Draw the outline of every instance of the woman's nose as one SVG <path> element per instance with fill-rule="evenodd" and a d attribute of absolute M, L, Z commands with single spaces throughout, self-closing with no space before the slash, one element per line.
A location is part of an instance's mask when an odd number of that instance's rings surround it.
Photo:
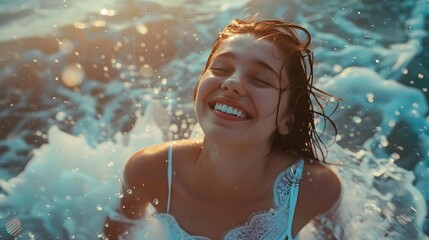
<path fill-rule="evenodd" d="M 242 96 L 245 94 L 245 90 L 243 86 L 243 78 L 242 80 L 240 76 L 233 75 L 227 79 L 222 83 L 221 88 L 225 91 L 230 94 Z"/>

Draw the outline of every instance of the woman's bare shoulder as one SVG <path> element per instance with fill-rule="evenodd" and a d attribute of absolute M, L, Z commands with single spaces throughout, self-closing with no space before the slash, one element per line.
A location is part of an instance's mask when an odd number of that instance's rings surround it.
<path fill-rule="evenodd" d="M 201 145 L 198 141 L 192 140 L 182 140 L 174 142 L 167 142 L 146 147 L 139 150 L 130 157 L 127 162 L 124 169 L 124 177 L 125 185 L 132 188 L 137 189 L 143 188 L 146 184 L 157 183 L 161 184 L 167 182 L 168 152 L 169 147 L 173 147 L 173 153 L 175 160 L 180 161 L 185 158 L 193 152 Z"/>
<path fill-rule="evenodd" d="M 166 176 L 167 166 L 168 152 L 168 148 L 171 143 L 163 143 L 146 147 L 139 150 L 132 155 L 127 161 L 125 165 L 124 172 L 124 185 L 129 188 L 134 190 L 138 190 L 143 188 L 147 185 L 151 183 L 156 183 L 163 179 L 162 178 Z"/>
<path fill-rule="evenodd" d="M 303 195 L 305 196 L 305 201 L 307 206 L 312 213 L 312 215 L 317 215 L 322 214 L 328 211 L 335 206 L 340 199 L 341 195 L 341 183 L 339 178 L 336 173 L 332 170 L 330 165 L 317 162 L 307 162 L 304 167 L 303 173 L 302 184 Z"/>

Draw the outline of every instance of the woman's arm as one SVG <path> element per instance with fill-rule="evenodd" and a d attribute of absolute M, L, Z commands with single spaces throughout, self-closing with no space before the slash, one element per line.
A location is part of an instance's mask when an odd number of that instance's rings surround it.
<path fill-rule="evenodd" d="M 157 211 L 152 205 L 150 200 L 153 195 L 160 200 L 160 204 L 156 207 L 162 210 L 167 204 L 162 200 L 166 198 L 166 190 L 167 168 L 165 159 L 167 150 L 166 144 L 162 144 L 157 146 L 153 146 L 140 150 L 133 155 L 127 162 L 124 169 L 124 174 L 122 190 L 119 204 L 115 211 L 108 215 L 104 227 L 104 239 L 115 240 L 121 235 L 132 229 L 132 221 Z"/>
<path fill-rule="evenodd" d="M 131 222 L 132 220 L 137 219 L 141 217 L 145 209 L 149 203 L 145 198 L 138 197 L 137 194 L 128 194 L 129 188 L 123 185 L 121 196 L 123 196 L 120 200 L 120 202 L 114 213 L 107 216 L 104 227 L 104 239 L 113 240 L 117 240 L 120 235 L 132 229 L 133 224 Z"/>
<path fill-rule="evenodd" d="M 304 168 L 298 199 L 296 214 L 297 215 L 294 219 L 293 233 L 297 234 L 299 230 L 311 222 L 316 229 L 323 225 L 323 221 L 332 221 L 336 219 L 336 210 L 341 198 L 341 183 L 336 173 L 326 165 L 316 162 L 312 163 L 307 163 Z"/>

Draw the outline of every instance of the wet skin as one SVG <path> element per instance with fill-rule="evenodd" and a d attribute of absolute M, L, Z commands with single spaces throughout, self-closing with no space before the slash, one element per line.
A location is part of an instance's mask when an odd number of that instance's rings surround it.
<path fill-rule="evenodd" d="M 276 129 L 276 118 L 280 70 L 284 60 L 274 57 L 281 55 L 269 41 L 259 40 L 250 35 L 237 35 L 224 41 L 214 54 L 211 62 L 200 80 L 197 91 L 195 109 L 198 120 L 206 136 L 223 143 L 240 144 L 268 144 L 268 139 Z M 284 116 L 287 108 L 287 91 L 282 96 L 278 121 L 279 125 L 289 123 L 293 116 Z M 224 113 L 213 109 L 216 103 L 226 104 L 246 114 L 245 118 Z M 288 85 L 288 79 L 282 78 L 282 86 Z"/>
<path fill-rule="evenodd" d="M 251 35 L 237 35 L 223 41 L 213 56 L 213 60 L 201 77 L 196 96 L 195 111 L 205 135 L 204 140 L 184 140 L 174 143 L 173 160 L 173 179 L 170 212 L 184 230 L 193 235 L 207 236 L 213 239 L 221 239 L 225 232 L 236 226 L 243 225 L 254 212 L 266 211 L 274 207 L 272 187 L 276 176 L 298 160 L 296 155 L 271 152 L 269 141 L 271 134 L 277 130 L 276 119 L 279 79 L 282 61 L 276 57 L 278 53 L 271 43 L 265 40 L 259 41 Z M 151 204 L 156 212 L 165 212 L 167 205 L 167 152 L 171 142 L 141 149 L 129 159 L 124 170 L 124 196 L 121 200 L 122 213 L 131 218 L 138 218 L 146 214 Z M 328 167 L 316 162 L 306 162 L 300 187 L 292 228 L 293 235 L 297 234 L 303 227 L 317 215 L 327 211 L 339 200 L 341 185 L 335 173 Z M 277 125 L 287 127 L 293 117 L 287 110 L 287 91 L 282 96 Z M 112 227 L 105 232 L 115 234 L 115 223 L 109 222 Z M 286 85 L 289 81 L 282 78 L 282 85 Z M 152 205 L 154 199 L 160 200 L 158 204 Z M 133 194 L 127 194 L 127 189 L 132 189 Z"/>

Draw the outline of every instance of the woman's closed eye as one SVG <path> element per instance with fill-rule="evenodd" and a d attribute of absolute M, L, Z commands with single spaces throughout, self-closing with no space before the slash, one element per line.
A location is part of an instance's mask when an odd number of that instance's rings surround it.
<path fill-rule="evenodd" d="M 224 67 L 211 67 L 210 69 L 213 74 L 217 76 L 226 76 L 231 74 L 232 72 L 233 71 L 229 69 Z"/>
<path fill-rule="evenodd" d="M 253 85 L 257 87 L 264 88 L 269 88 L 267 87 L 275 88 L 275 86 L 274 86 L 266 80 L 264 78 L 260 77 L 249 77 L 250 80 Z"/>
<path fill-rule="evenodd" d="M 276 88 L 274 85 L 267 80 L 266 81 L 266 77 L 262 76 L 249 76 L 247 77 L 249 82 L 256 87 L 261 88 Z M 216 76 L 222 77 L 226 77 L 232 75 L 234 72 L 235 71 L 231 69 L 226 67 L 210 67 L 210 71 Z"/>

